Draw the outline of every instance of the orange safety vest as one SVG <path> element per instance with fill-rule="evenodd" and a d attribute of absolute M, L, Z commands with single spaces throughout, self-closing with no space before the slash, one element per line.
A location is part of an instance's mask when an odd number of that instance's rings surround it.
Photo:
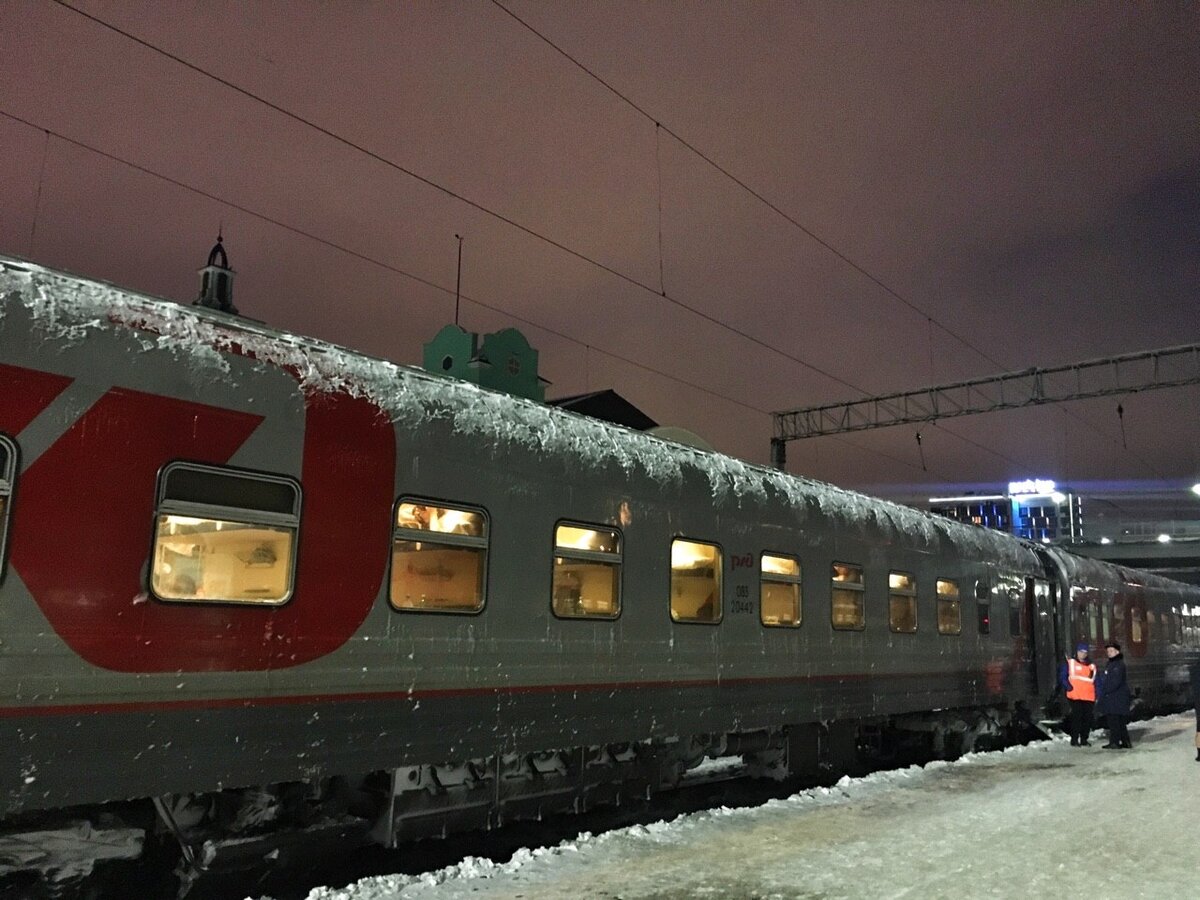
<path fill-rule="evenodd" d="M 1088 662 L 1081 662 L 1076 659 L 1069 659 L 1068 664 L 1068 679 L 1070 686 L 1066 695 L 1069 700 L 1082 700 L 1095 702 L 1095 683 L 1096 667 Z"/>

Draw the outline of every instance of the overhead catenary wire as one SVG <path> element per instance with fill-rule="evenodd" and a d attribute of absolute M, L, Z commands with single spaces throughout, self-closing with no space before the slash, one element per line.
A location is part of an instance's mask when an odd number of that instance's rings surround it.
<path fill-rule="evenodd" d="M 497 220 L 642 290 L 652 294 L 708 322 L 828 379 L 865 395 L 865 389 L 693 306 L 636 278 L 463 195 L 260 95 L 94 15 L 61 0 L 52 0 L 55 4 L 205 77 L 337 142 Z M 807 233 L 808 229 L 664 125 L 664 130 L 684 146 L 724 172 L 729 178 Z M 817 235 L 809 234 L 813 239 L 920 314 L 926 314 Z M 756 412 L 766 411 L 635 362 L 602 350 L 606 354 L 668 378 L 697 388 L 707 393 Z M 645 111 L 555 46 L 556 50 L 582 68 L 640 112 L 653 120 Z M 572 341 L 576 339 L 503 310 L 497 310 L 515 319 Z M 946 433 L 1012 462 L 1011 458 L 969 440 L 949 429 L 943 429 Z M 930 317 L 932 321 L 957 339 L 961 339 Z M 987 359 L 987 354 L 969 344 Z"/>
<path fill-rule="evenodd" d="M 1008 368 L 978 346 L 944 324 L 914 302 L 789 213 L 678 132 L 581 61 L 570 54 L 541 31 L 498 0 L 491 0 L 492 4 L 521 26 L 636 112 L 655 125 L 656 137 L 664 131 L 698 158 L 808 237 L 835 257 L 881 289 L 884 293 L 926 319 L 930 327 L 930 368 L 933 369 L 933 327 L 937 328 L 1000 369 Z M 1115 442 L 1115 438 L 1095 423 L 1071 410 L 1064 410 L 1065 414 Z M 1164 474 L 1138 453 L 1133 456 L 1149 470 L 1159 475 Z M 967 440 L 951 429 L 945 428 L 947 434 Z M 1122 447 L 1128 449 L 1122 432 Z"/>
<path fill-rule="evenodd" d="M 629 274 L 584 253 L 472 199 L 329 129 L 312 120 L 127 31 L 62 0 L 51 0 L 56 4 L 179 64 L 335 141 L 517 230 L 684 310 L 704 320 L 828 379 L 861 393 L 867 393 L 863 388 L 718 318 Z"/>
<path fill-rule="evenodd" d="M 363 262 L 450 296 L 455 295 L 455 290 L 394 265 L 249 207 L 122 157 L 40 125 L 0 108 L 0 115 L 25 126 L 45 133 L 48 141 L 51 137 L 218 204 Z M 698 391 L 760 415 L 771 416 L 769 411 L 625 356 L 588 343 L 559 330 L 515 313 L 503 307 L 462 293 L 461 299 L 485 309 L 585 348 L 590 387 L 591 352 L 593 351 L 661 378 Z M 883 451 L 842 438 L 834 438 L 840 442 L 859 450 L 911 467 L 911 462 Z"/>
<path fill-rule="evenodd" d="M 409 271 L 302 228 L 292 225 L 277 218 L 96 147 L 85 142 L 46 128 L 0 108 L 0 115 L 26 126 L 43 131 L 57 139 L 207 199 L 381 269 L 403 277 L 421 285 L 453 297 L 455 290 Z M 653 374 L 765 416 L 771 415 L 768 411 L 616 353 L 593 346 L 600 353 Z M 583 341 L 554 328 L 515 313 L 503 307 L 463 293 L 461 298 L 480 307 L 573 343 L 583 345 Z"/>

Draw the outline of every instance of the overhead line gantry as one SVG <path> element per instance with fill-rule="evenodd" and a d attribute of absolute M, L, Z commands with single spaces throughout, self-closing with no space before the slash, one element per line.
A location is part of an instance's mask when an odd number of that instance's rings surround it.
<path fill-rule="evenodd" d="M 1108 357 L 1055 367 L 1030 369 L 845 402 L 772 413 L 774 435 L 771 441 L 771 463 L 782 470 L 786 461 L 786 443 L 795 440 L 1033 406 L 1200 383 L 1200 343 Z"/>

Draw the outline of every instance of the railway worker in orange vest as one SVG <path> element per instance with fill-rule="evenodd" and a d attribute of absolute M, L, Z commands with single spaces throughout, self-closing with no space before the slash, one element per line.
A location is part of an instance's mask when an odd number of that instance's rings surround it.
<path fill-rule="evenodd" d="M 1075 658 L 1067 660 L 1063 670 L 1063 685 L 1066 691 L 1066 696 L 1070 703 L 1070 718 L 1069 727 L 1072 746 L 1090 746 L 1088 739 L 1092 725 L 1093 709 L 1096 700 L 1095 681 L 1097 671 L 1095 665 L 1090 662 L 1088 644 L 1081 643 L 1076 646 Z"/>

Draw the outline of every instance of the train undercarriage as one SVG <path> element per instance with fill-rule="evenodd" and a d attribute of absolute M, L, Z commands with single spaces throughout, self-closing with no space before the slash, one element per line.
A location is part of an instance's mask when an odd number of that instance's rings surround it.
<path fill-rule="evenodd" d="M 278 869 L 371 844 L 393 849 L 419 839 L 501 828 L 511 823 L 638 803 L 691 784 L 736 778 L 767 778 L 796 787 L 832 782 L 843 775 L 940 758 L 952 758 L 975 749 L 993 749 L 1035 736 L 1024 708 L 956 710 L 810 724 L 717 735 L 701 735 L 480 758 L 252 788 L 160 797 L 45 815 L 10 825 L 0 833 L 0 887 L 22 885 L 31 897 L 107 896 L 106 884 L 136 868 L 157 867 L 168 871 L 180 898 L 210 875 Z"/>

